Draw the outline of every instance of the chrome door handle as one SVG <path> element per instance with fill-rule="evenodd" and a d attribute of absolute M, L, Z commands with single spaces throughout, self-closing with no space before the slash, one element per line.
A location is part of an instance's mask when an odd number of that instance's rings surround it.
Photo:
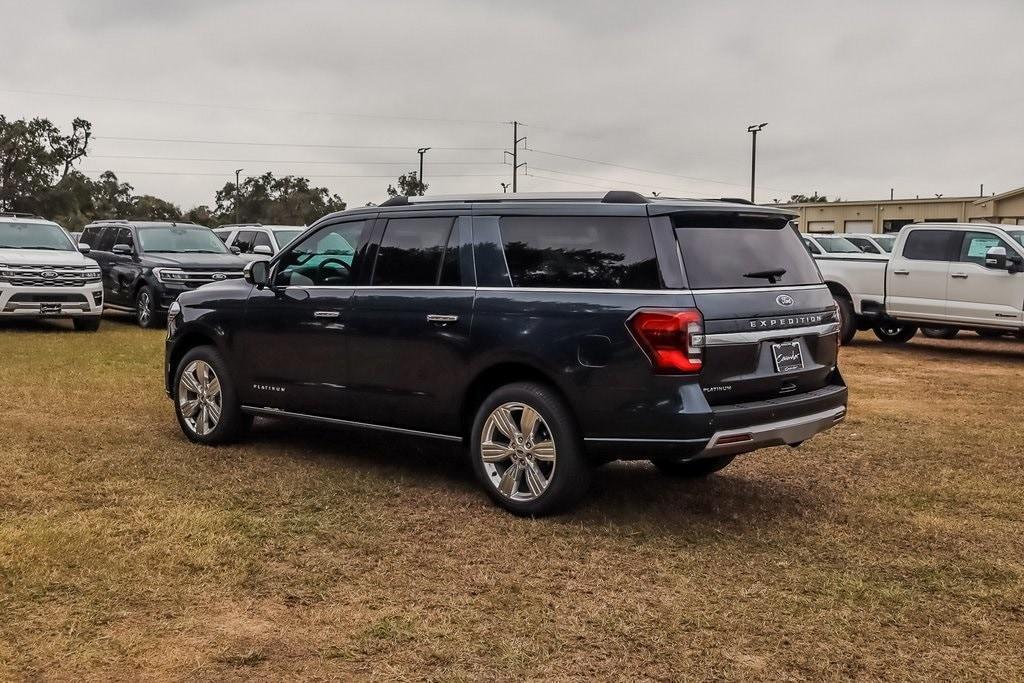
<path fill-rule="evenodd" d="M 340 313 L 336 311 L 314 311 L 314 317 L 320 319 L 329 319 L 338 318 L 340 315 Z"/>
<path fill-rule="evenodd" d="M 951 273 L 951 277 L 953 278 L 962 279 L 966 279 L 968 278 L 968 274 L 964 273 Z"/>
<path fill-rule="evenodd" d="M 428 314 L 426 317 L 427 321 L 433 323 L 442 324 L 455 323 L 458 319 L 457 315 Z"/>
<path fill-rule="evenodd" d="M 909 275 L 909 270 L 894 270 L 893 273 L 895 275 Z"/>

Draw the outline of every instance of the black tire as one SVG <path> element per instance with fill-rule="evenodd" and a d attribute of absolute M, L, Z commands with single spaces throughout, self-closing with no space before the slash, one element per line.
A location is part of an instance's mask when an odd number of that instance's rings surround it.
<path fill-rule="evenodd" d="M 156 309 L 156 299 L 151 288 L 147 285 L 140 288 L 136 294 L 135 307 L 135 313 L 136 321 L 141 328 L 155 328 L 161 326 Z"/>
<path fill-rule="evenodd" d="M 851 301 L 845 297 L 839 296 L 834 298 L 838 308 L 840 328 L 840 341 L 841 345 L 848 345 L 853 339 L 858 331 L 857 318 Z"/>
<path fill-rule="evenodd" d="M 211 346 L 199 346 L 186 353 L 175 369 L 172 387 L 172 395 L 175 413 L 182 431 L 189 440 L 206 445 L 219 445 L 233 442 L 242 437 L 251 425 L 253 420 L 252 416 L 242 413 L 235 385 L 228 371 L 227 366 L 216 349 Z M 180 393 L 182 386 L 181 378 L 185 371 L 196 361 L 204 363 L 211 368 L 219 384 L 220 390 L 220 415 L 214 427 L 204 433 L 202 429 L 198 429 L 187 421 L 191 418 L 194 424 L 198 419 L 198 414 L 194 417 L 184 415 Z M 187 402 L 190 394 L 185 397 Z"/>
<path fill-rule="evenodd" d="M 699 478 L 708 476 L 725 468 L 735 459 L 736 455 L 719 456 L 688 461 L 684 459 L 670 459 L 666 458 L 652 459 L 651 462 L 664 474 L 675 477 L 688 478 Z"/>
<path fill-rule="evenodd" d="M 873 327 L 873 331 L 877 338 L 885 343 L 894 344 L 900 344 L 905 343 L 914 337 L 918 329 L 916 326 L 908 325 L 888 324 Z"/>
<path fill-rule="evenodd" d="M 1000 338 L 1007 334 L 1007 332 L 1000 330 L 980 329 L 976 330 L 976 334 L 981 337 L 987 339 L 995 339 Z"/>
<path fill-rule="evenodd" d="M 516 515 L 539 517 L 568 509 L 582 497 L 589 485 L 591 466 L 584 456 L 582 441 L 575 420 L 565 403 L 551 388 L 539 383 L 525 382 L 503 386 L 491 393 L 479 406 L 471 428 L 470 443 L 470 458 L 478 480 L 495 503 Z M 506 435 L 492 418 L 499 408 L 508 405 L 528 407 L 540 415 L 531 436 L 539 439 L 538 445 L 549 439 L 553 444 L 550 461 L 534 456 L 529 440 L 522 441 L 517 451 L 514 435 Z M 485 429 L 491 432 L 491 443 L 505 449 L 507 454 L 500 460 L 485 463 L 482 447 Z M 512 422 L 510 431 L 525 437 L 523 430 L 525 411 L 520 408 L 510 408 L 507 416 Z M 546 483 L 539 493 L 534 490 L 537 478 L 529 474 L 538 470 Z M 508 494 L 500 492 L 499 485 L 507 481 L 512 482 Z M 511 470 L 514 476 L 505 480 Z"/>
<path fill-rule="evenodd" d="M 99 330 L 101 322 L 101 316 L 89 316 L 91 317 L 74 318 L 72 319 L 75 331 L 91 332 L 95 332 Z"/>
<path fill-rule="evenodd" d="M 951 327 L 921 327 L 920 330 L 925 337 L 937 339 L 953 339 L 959 334 L 959 328 Z"/>

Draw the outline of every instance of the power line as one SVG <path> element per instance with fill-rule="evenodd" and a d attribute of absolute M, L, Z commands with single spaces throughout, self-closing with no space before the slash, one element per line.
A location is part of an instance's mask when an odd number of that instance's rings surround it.
<path fill-rule="evenodd" d="M 332 149 L 368 149 L 377 150 L 384 149 L 414 151 L 418 149 L 418 145 L 344 145 L 317 143 L 292 143 L 220 140 L 191 139 L 183 138 L 161 138 L 122 136 L 93 136 L 93 140 L 109 140 L 187 144 L 202 144 L 248 146 L 309 148 Z M 458 151 L 502 151 L 503 147 L 470 147 L 450 146 L 448 147 L 434 147 L 435 150 Z"/>
<path fill-rule="evenodd" d="M 381 119 L 438 123 L 493 125 L 503 125 L 502 121 L 440 117 L 429 117 L 348 112 L 304 110 L 280 108 L 258 107 L 249 105 L 214 103 L 186 102 L 180 101 L 108 96 L 88 94 L 33 90 L 0 88 L 0 92 L 57 97 L 167 106 L 174 106 L 213 109 L 238 110 L 299 115 L 313 115 L 373 119 Z"/>
<path fill-rule="evenodd" d="M 203 157 L 181 157 L 134 155 L 95 155 L 89 154 L 87 159 L 120 159 L 143 160 L 172 161 L 207 162 L 242 163 L 310 164 L 329 165 L 383 165 L 406 166 L 411 164 L 407 161 L 346 161 L 312 160 L 260 159 L 242 159 Z M 485 165 L 501 166 L 503 162 L 483 161 L 435 161 L 432 165 Z"/>
<path fill-rule="evenodd" d="M 225 177 L 231 175 L 234 171 L 216 172 L 164 171 L 138 170 L 120 170 L 115 172 L 116 175 L 156 175 L 179 176 L 198 176 Z M 389 178 L 394 179 L 394 175 L 388 174 L 379 175 L 373 174 L 326 174 L 302 175 L 308 178 L 348 178 L 352 179 L 365 178 Z M 504 177 L 503 174 L 481 174 L 472 173 L 468 174 L 436 174 L 431 177 L 451 178 L 468 177 L 486 177 L 491 178 Z M 97 175 L 104 173 L 108 170 L 88 169 L 82 169 L 83 174 Z"/>

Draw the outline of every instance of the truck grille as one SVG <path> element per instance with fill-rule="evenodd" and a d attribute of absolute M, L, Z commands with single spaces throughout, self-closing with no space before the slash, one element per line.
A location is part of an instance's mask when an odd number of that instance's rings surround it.
<path fill-rule="evenodd" d="M 44 287 L 81 287 L 88 283 L 100 282 L 99 266 L 33 265 L 19 265 L 15 266 L 0 267 L 0 281 L 8 282 L 17 287 L 39 286 Z"/>
<path fill-rule="evenodd" d="M 199 271 L 161 268 L 158 277 L 163 283 L 178 283 L 190 288 L 196 288 L 209 283 L 228 280 L 239 279 L 243 277 L 243 271 L 219 271 L 207 270 Z"/>

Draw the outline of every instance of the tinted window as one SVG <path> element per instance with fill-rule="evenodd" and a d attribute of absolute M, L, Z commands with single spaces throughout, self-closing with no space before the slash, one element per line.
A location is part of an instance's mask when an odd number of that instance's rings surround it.
<path fill-rule="evenodd" d="M 99 234 L 96 240 L 96 244 L 90 246 L 94 249 L 101 251 L 110 251 L 113 241 L 116 228 L 102 227 L 99 230 Z"/>
<path fill-rule="evenodd" d="M 132 246 L 133 243 L 130 229 L 126 228 L 121 228 L 116 231 L 116 233 L 113 244 L 116 245 L 123 245 Z"/>
<path fill-rule="evenodd" d="M 143 251 L 158 253 L 215 253 L 219 254 L 228 253 L 226 247 L 208 228 L 197 226 L 172 226 L 170 227 L 161 227 L 143 228 L 138 231 L 140 245 Z"/>
<path fill-rule="evenodd" d="M 100 228 L 96 227 L 88 227 L 84 229 L 79 241 L 80 244 L 88 244 L 92 249 L 96 249 L 97 238 L 99 234 Z"/>
<path fill-rule="evenodd" d="M 953 231 L 937 230 L 919 230 L 912 230 L 908 235 L 903 250 L 903 256 L 908 259 L 917 260 L 950 261 L 952 253 L 951 246 L 959 235 Z"/>
<path fill-rule="evenodd" d="M 260 246 L 265 246 L 269 248 L 273 248 L 272 247 L 269 236 L 263 232 L 257 232 L 253 240 L 252 245 L 253 247 Z"/>
<path fill-rule="evenodd" d="M 990 233 L 980 232 L 965 232 L 963 238 L 959 258 L 959 262 L 969 262 L 984 266 L 986 253 L 991 247 L 1003 247 L 1009 255 L 1016 252 L 1003 240 L 999 237 Z"/>
<path fill-rule="evenodd" d="M 659 289 L 661 284 L 649 221 L 645 218 L 617 217 L 508 217 L 501 219 L 500 228 L 505 254 L 513 285 L 519 287 L 549 287 L 623 289 Z"/>
<path fill-rule="evenodd" d="M 239 231 L 234 239 L 233 246 L 237 247 L 241 252 L 247 254 L 252 252 L 253 243 L 256 232 L 254 231 Z"/>
<path fill-rule="evenodd" d="M 280 286 L 346 286 L 353 283 L 357 247 L 367 224 L 365 220 L 325 226 L 284 252 L 278 264 L 274 283 Z"/>
<path fill-rule="evenodd" d="M 216 235 L 221 241 L 226 243 L 229 236 L 230 236 L 230 232 L 217 232 Z"/>
<path fill-rule="evenodd" d="M 433 285 L 438 282 L 442 259 L 451 231 L 454 219 L 450 217 L 393 219 L 388 221 L 378 252 L 372 280 L 372 285 L 413 286 Z"/>
<path fill-rule="evenodd" d="M 871 241 L 865 238 L 860 238 L 848 237 L 847 240 L 856 246 L 862 251 L 866 253 L 878 254 L 881 251 Z"/>
<path fill-rule="evenodd" d="M 729 214 L 710 216 L 689 216 L 684 214 L 675 219 L 676 231 L 689 284 L 694 288 L 730 288 L 819 284 L 821 280 L 815 263 L 801 243 L 801 238 L 785 219 Z"/>

